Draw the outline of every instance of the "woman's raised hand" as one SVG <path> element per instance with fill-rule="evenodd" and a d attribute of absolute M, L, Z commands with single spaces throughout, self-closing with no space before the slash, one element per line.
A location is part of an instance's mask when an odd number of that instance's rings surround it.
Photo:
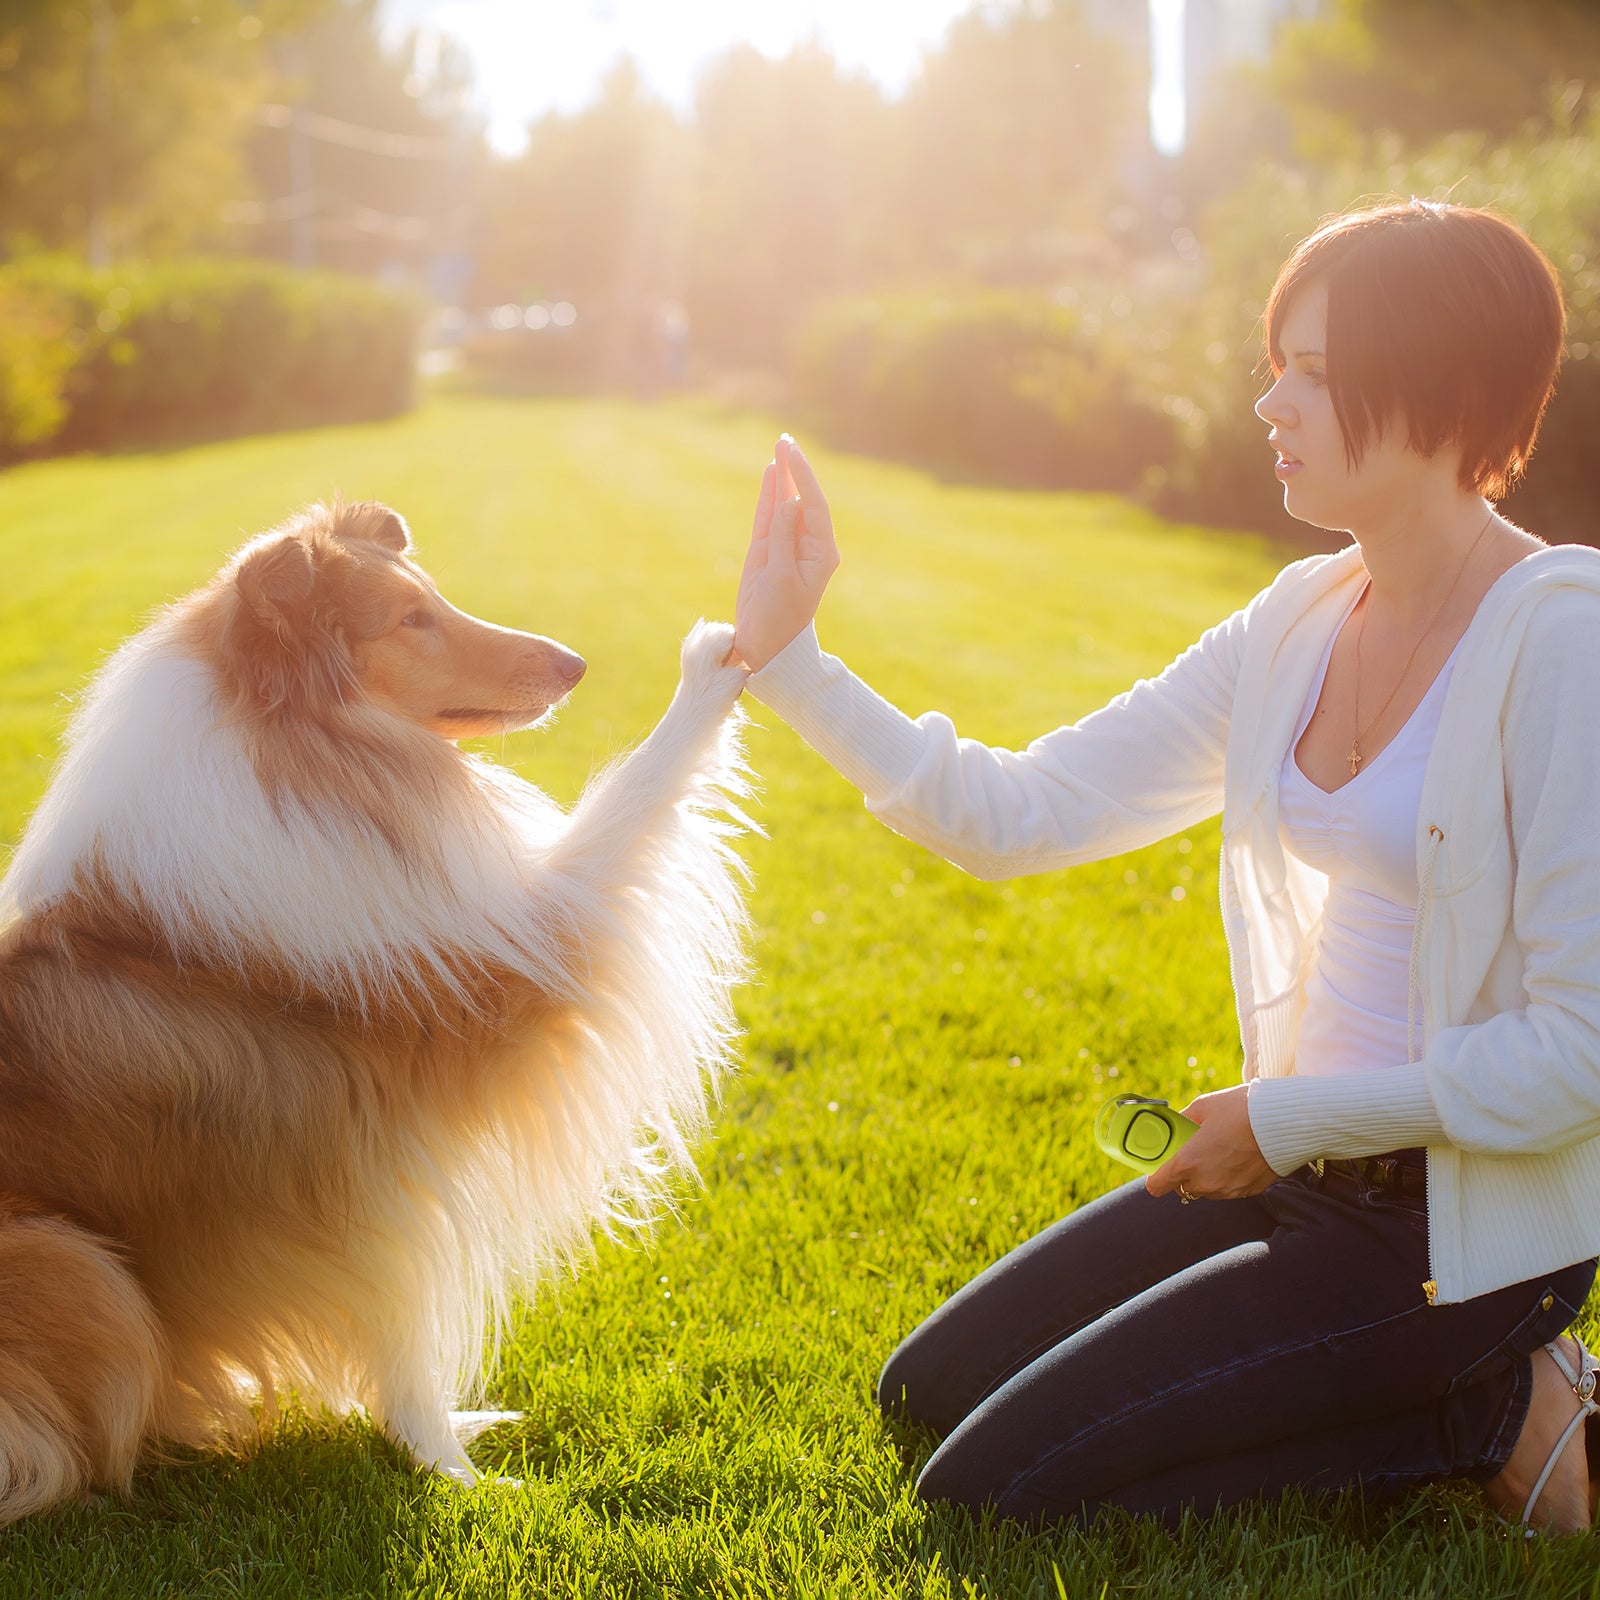
<path fill-rule="evenodd" d="M 812 621 L 828 582 L 839 563 L 829 509 L 813 471 L 797 445 L 785 434 L 778 442 L 762 481 L 751 538 L 738 589 L 733 654 L 753 670 L 760 670 Z"/>

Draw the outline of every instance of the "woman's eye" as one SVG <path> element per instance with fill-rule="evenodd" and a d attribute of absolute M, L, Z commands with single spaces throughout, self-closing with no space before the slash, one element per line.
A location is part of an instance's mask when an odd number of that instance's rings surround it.
<path fill-rule="evenodd" d="M 1325 371 L 1313 370 L 1308 375 L 1312 383 L 1318 387 L 1325 387 L 1327 382 L 1327 377 Z"/>

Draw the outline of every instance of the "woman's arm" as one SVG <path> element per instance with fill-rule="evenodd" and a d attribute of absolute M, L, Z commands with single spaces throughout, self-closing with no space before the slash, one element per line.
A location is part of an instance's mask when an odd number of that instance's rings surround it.
<path fill-rule="evenodd" d="M 1220 811 L 1227 729 L 1243 646 L 1245 611 L 1214 627 L 1156 678 L 1142 681 L 1100 711 L 1012 752 L 958 737 L 948 718 L 933 712 L 912 721 L 818 647 L 811 619 L 838 559 L 827 504 L 803 455 L 782 440 L 765 479 L 740 590 L 735 649 L 756 670 L 747 686 L 865 795 L 869 809 L 887 824 L 979 877 L 993 879 L 1058 868 L 1135 849 Z"/>

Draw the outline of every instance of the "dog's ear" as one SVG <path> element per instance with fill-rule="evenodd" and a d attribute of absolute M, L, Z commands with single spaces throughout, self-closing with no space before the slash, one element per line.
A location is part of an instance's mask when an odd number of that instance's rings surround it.
<path fill-rule="evenodd" d="M 287 536 L 263 545 L 246 557 L 237 570 L 235 581 L 241 596 L 252 613 L 262 621 L 269 621 L 302 603 L 310 597 L 315 583 L 315 568 L 310 551 L 300 538 Z"/>
<path fill-rule="evenodd" d="M 408 526 L 402 517 L 389 506 L 376 502 L 359 502 L 341 508 L 336 515 L 333 532 L 340 538 L 365 540 L 376 543 L 398 554 L 407 554 L 413 548 Z"/>
<path fill-rule="evenodd" d="M 318 603 L 319 572 L 332 554 L 316 532 L 290 531 L 265 537 L 247 549 L 232 574 L 237 603 L 226 609 L 218 653 L 238 689 L 241 709 L 253 712 L 286 708 L 313 715 L 328 714 L 342 702 L 349 688 L 351 662 L 334 616 Z"/>

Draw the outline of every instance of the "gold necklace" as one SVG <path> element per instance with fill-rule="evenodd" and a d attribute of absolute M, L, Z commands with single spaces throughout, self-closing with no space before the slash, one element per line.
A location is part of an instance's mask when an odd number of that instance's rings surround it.
<path fill-rule="evenodd" d="M 1348 761 L 1352 777 L 1357 774 L 1364 758 L 1359 751 L 1360 741 L 1368 735 L 1381 719 L 1405 682 L 1418 651 L 1449 604 L 1478 546 L 1494 520 L 1496 512 L 1492 507 L 1490 515 L 1466 553 L 1444 598 L 1422 631 L 1406 660 L 1394 687 L 1366 726 L 1362 727 L 1360 718 L 1361 654 L 1365 625 L 1370 607 L 1364 607 L 1356 641 L 1354 731 Z M 1370 595 L 1371 582 L 1369 577 L 1366 592 Z"/>

